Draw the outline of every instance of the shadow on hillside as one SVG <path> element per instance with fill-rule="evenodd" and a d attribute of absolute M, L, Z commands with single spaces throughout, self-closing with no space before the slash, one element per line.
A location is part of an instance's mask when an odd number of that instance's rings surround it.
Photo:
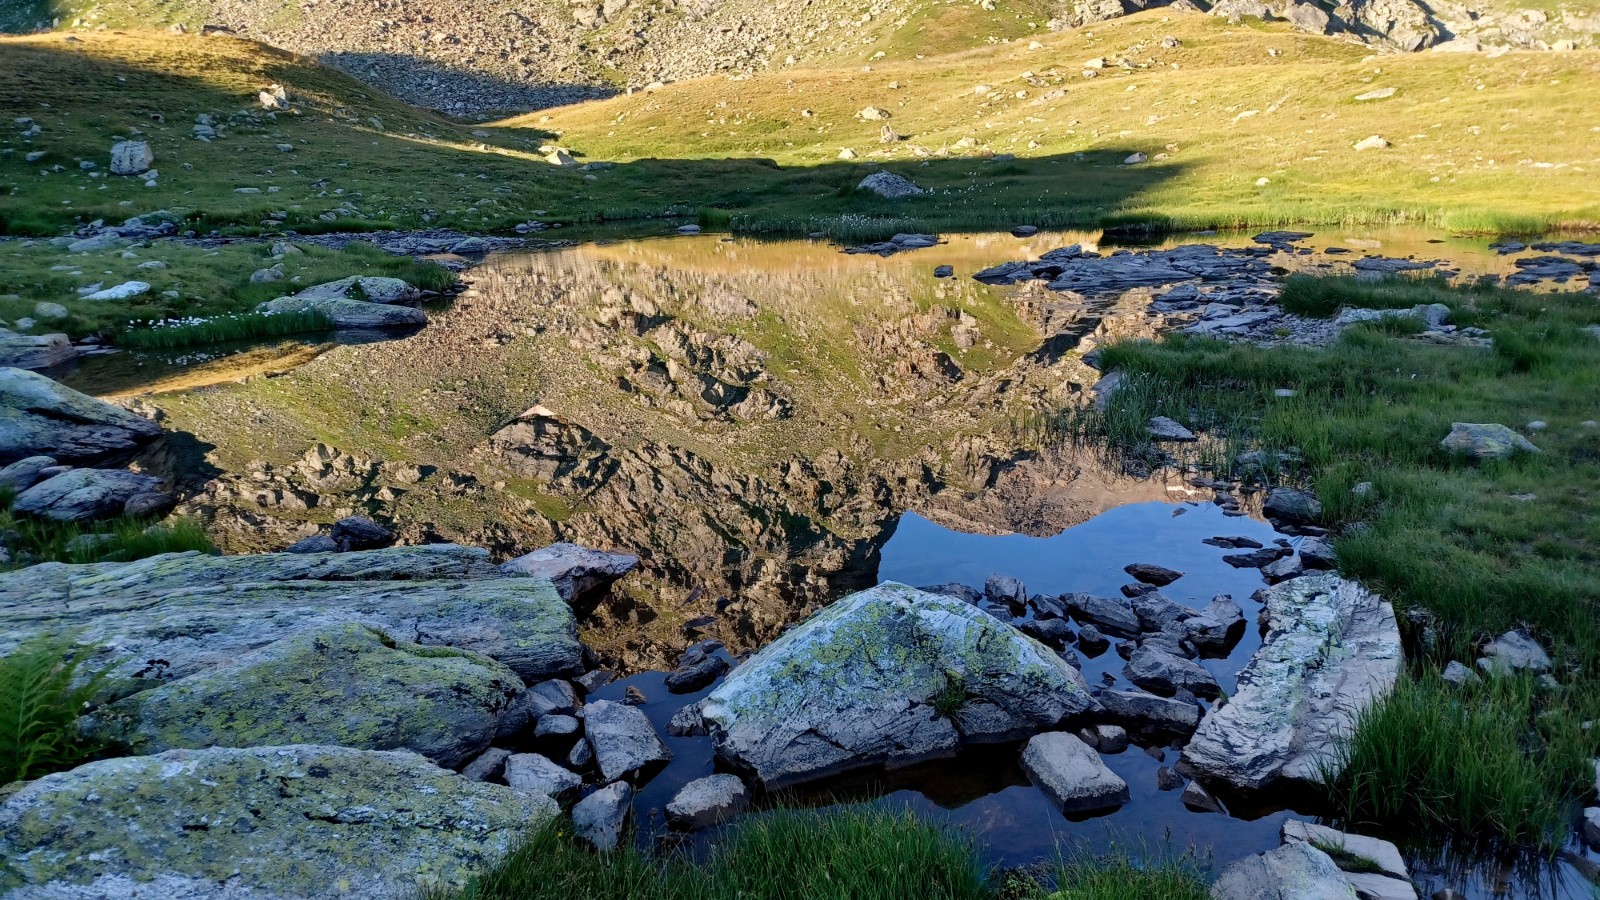
<path fill-rule="evenodd" d="M 550 82 L 533 79 L 525 81 L 510 79 L 482 71 L 453 66 L 441 61 L 409 54 L 369 52 L 330 52 L 319 55 L 319 60 L 394 96 L 407 103 L 457 116 L 481 117 L 490 114 L 512 114 L 612 96 L 617 90 L 603 86 Z"/>

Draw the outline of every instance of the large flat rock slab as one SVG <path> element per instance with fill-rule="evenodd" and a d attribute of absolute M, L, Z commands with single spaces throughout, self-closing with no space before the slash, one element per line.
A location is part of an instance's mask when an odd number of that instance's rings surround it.
<path fill-rule="evenodd" d="M 162 434 L 160 426 L 122 408 L 78 392 L 37 373 L 18 368 L 0 367 L 0 466 L 36 455 L 47 455 L 66 465 L 97 465 L 130 455 Z"/>
<path fill-rule="evenodd" d="M 102 900 L 115 897 L 148 900 L 300 900 L 338 896 L 408 900 L 423 886 L 459 886 L 559 810 L 551 800 L 463 778 L 414 754 L 300 745 L 246 749 L 182 750 L 96 762 L 34 781 L 0 807 L 0 897 L 4 900 Z"/>
<path fill-rule="evenodd" d="M 1401 661 L 1400 637 L 1391 605 L 1359 585 L 1331 573 L 1288 580 L 1265 591 L 1266 639 L 1238 678 L 1238 688 L 1229 701 L 1206 716 L 1184 752 L 1184 758 L 1203 779 L 1226 782 L 1241 790 L 1257 790 L 1279 779 L 1320 782 L 1324 767 L 1337 765 L 1337 741 L 1352 728 L 1359 714 L 1393 688 Z"/>
<path fill-rule="evenodd" d="M 89 666 L 113 668 L 112 682 L 128 679 L 154 684 L 211 669 L 292 634 L 349 623 L 364 624 L 411 643 L 467 649 L 500 661 L 528 682 L 581 672 L 581 651 L 573 612 L 546 580 L 501 576 L 484 550 L 444 544 L 347 553 L 215 557 L 196 553 L 167 554 L 133 562 L 78 565 L 48 563 L 0 575 L 0 655 L 35 633 L 71 631 L 81 644 L 94 648 Z"/>
<path fill-rule="evenodd" d="M 963 601 L 889 583 L 841 599 L 773 643 L 735 670 L 700 706 L 717 739 L 717 752 L 732 764 L 750 769 L 770 789 L 864 767 L 903 765 L 952 754 L 962 742 L 1017 740 L 1097 708 L 1078 672 L 1043 645 Z"/>

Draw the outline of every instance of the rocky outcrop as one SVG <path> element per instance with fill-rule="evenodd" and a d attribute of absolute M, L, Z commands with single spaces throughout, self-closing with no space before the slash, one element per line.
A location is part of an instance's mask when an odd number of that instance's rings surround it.
<path fill-rule="evenodd" d="M 269 314 L 314 311 L 325 314 L 333 326 L 340 328 L 376 328 L 407 327 L 426 324 L 427 316 L 421 309 L 400 305 L 420 300 L 420 291 L 401 279 L 366 276 L 353 276 L 306 289 L 292 296 L 280 297 L 259 305 L 256 311 Z"/>
<path fill-rule="evenodd" d="M 170 509 L 174 500 L 164 491 L 162 479 L 129 471 L 106 469 L 73 469 L 39 482 L 16 496 L 12 508 L 17 512 L 61 522 L 88 522 L 122 516 L 126 512 L 150 513 Z"/>
<path fill-rule="evenodd" d="M 73 359 L 78 354 L 66 335 L 58 333 L 37 335 L 23 334 L 0 328 L 0 366 L 30 370 L 51 368 Z"/>
<path fill-rule="evenodd" d="M 1080 675 L 1053 652 L 984 612 L 957 600 L 890 583 L 843 598 L 792 630 L 732 672 L 702 703 L 701 713 L 716 737 L 718 754 L 730 763 L 750 769 L 770 789 L 863 767 L 903 765 L 953 754 L 961 742 L 1015 740 L 1096 708 Z"/>
<path fill-rule="evenodd" d="M 0 368 L 0 464 L 7 464 L 33 455 L 48 454 L 64 465 L 95 465 L 125 458 L 161 435 L 161 427 L 120 407 L 92 398 L 36 373 L 17 368 Z"/>
<path fill-rule="evenodd" d="M 1401 658 L 1400 638 L 1391 605 L 1358 585 L 1329 573 L 1286 581 L 1265 591 L 1263 614 L 1268 628 L 1264 642 L 1238 678 L 1238 688 L 1226 704 L 1209 712 L 1184 752 L 1184 760 L 1201 777 L 1251 791 L 1283 778 L 1311 783 L 1321 780 L 1324 769 L 1338 766 L 1337 741 L 1350 730 L 1360 712 L 1393 688 Z"/>
<path fill-rule="evenodd" d="M 400 642 L 372 627 L 350 623 L 296 634 L 202 672 L 142 692 L 114 704 L 97 715 L 105 734 L 141 754 L 181 748 L 276 746 L 290 744 L 325 744 L 372 750 L 408 749 L 455 769 L 488 746 L 493 738 L 528 723 L 524 683 L 508 667 L 470 651 Z"/>
<path fill-rule="evenodd" d="M 180 898 L 184 900 L 300 900 L 349 893 L 386 900 L 414 897 L 419 886 L 456 887 L 515 844 L 534 825 L 558 813 L 554 803 L 500 786 L 467 780 L 412 753 L 301 745 L 247 749 L 183 750 L 97 762 L 32 782 L 0 806 L 0 898 L 70 900 L 113 897 Z"/>
<path fill-rule="evenodd" d="M 428 545 L 352 553 L 215 557 L 193 553 L 167 554 L 133 562 L 83 565 L 44 564 L 0 575 L 0 654 L 40 631 L 72 631 L 81 645 L 93 648 L 89 666 L 111 668 L 113 682 L 129 679 L 135 688 L 194 675 L 293 634 L 351 623 L 361 624 L 427 647 L 455 647 L 495 658 L 527 681 L 580 672 L 582 656 L 573 614 L 547 581 L 502 576 L 484 551 L 452 545 Z"/>

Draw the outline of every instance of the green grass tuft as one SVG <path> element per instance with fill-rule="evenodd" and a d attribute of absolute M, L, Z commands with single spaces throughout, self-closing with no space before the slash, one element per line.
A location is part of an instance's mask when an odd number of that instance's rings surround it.
<path fill-rule="evenodd" d="M 69 636 L 49 635 L 29 639 L 0 659 L 0 785 L 68 769 L 91 756 L 97 746 L 79 732 L 77 721 L 80 714 L 98 688 L 103 676 L 82 671 L 88 649 L 76 647 Z"/>

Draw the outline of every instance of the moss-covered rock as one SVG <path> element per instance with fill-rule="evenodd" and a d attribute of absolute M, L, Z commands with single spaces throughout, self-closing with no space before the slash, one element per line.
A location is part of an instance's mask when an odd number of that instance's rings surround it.
<path fill-rule="evenodd" d="M 112 897 L 162 898 L 166 900 L 298 900 L 315 897 L 410 898 L 420 885 L 459 885 L 558 809 L 549 800 L 462 778 L 412 753 L 302 745 L 273 748 L 186 750 L 97 762 L 31 782 L 0 808 L 0 898 L 70 900 Z"/>
<path fill-rule="evenodd" d="M 447 646 L 470 650 L 498 660 L 529 682 L 582 670 L 574 614 L 546 580 L 503 576 L 489 561 L 486 551 L 445 544 L 336 554 L 274 554 L 217 558 L 196 553 L 167 554 L 133 562 L 74 565 L 48 563 L 0 575 L 0 655 L 36 633 L 69 631 L 93 651 L 88 668 L 109 667 L 121 693 L 132 692 L 220 666 L 292 634 L 350 623 L 368 625 L 400 639 L 431 647 Z"/>
<path fill-rule="evenodd" d="M 348 623 L 291 636 L 209 670 L 140 693 L 116 703 L 95 716 L 101 731 L 143 755 L 176 748 L 247 747 L 308 743 L 374 750 L 407 749 L 453 769 L 484 749 L 498 732 L 526 724 L 525 685 L 507 666 L 470 651 L 399 642 L 380 631 L 360 624 Z"/>
<path fill-rule="evenodd" d="M 843 598 L 782 637 L 737 669 L 703 703 L 700 711 L 717 736 L 719 754 L 738 765 L 749 767 L 769 787 L 780 787 L 852 769 L 883 764 L 900 765 L 951 754 L 961 742 L 1015 740 L 1096 708 L 1079 673 L 1052 651 L 1008 625 L 963 602 L 895 584 L 886 584 Z"/>

